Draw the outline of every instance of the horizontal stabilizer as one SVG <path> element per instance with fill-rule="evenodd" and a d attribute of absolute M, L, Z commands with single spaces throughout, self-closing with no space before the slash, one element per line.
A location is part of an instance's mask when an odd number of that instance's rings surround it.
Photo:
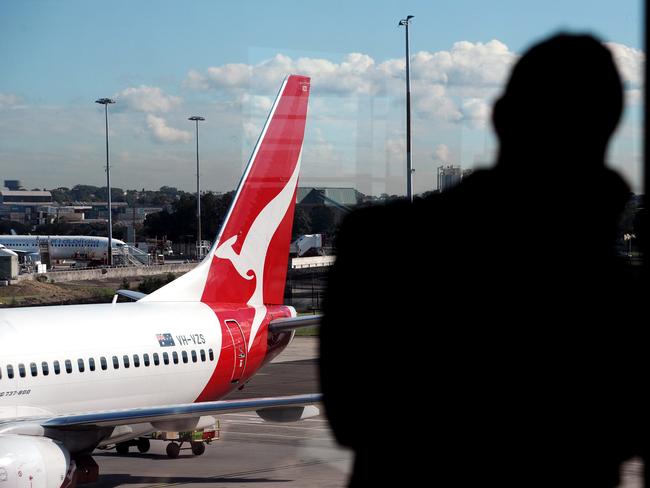
<path fill-rule="evenodd" d="M 116 291 L 116 294 L 132 300 L 137 301 L 148 295 L 146 294 L 141 292 L 130 290 L 121 289 Z"/>
<path fill-rule="evenodd" d="M 297 329 L 309 327 L 315 327 L 319 326 L 323 315 L 309 315 L 307 316 L 293 317 L 277 319 L 271 321 L 268 327 L 269 333 L 277 333 L 295 330 Z"/>

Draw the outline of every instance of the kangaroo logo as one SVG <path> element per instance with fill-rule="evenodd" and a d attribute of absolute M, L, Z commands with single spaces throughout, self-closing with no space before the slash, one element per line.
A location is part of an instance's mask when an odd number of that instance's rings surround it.
<path fill-rule="evenodd" d="M 300 166 L 300 155 L 292 175 L 285 186 L 264 208 L 255 219 L 244 239 L 240 252 L 236 252 L 233 248 L 238 238 L 238 234 L 230 237 L 216 248 L 215 256 L 221 259 L 230 261 L 237 272 L 242 278 L 248 281 L 256 279 L 254 291 L 247 301 L 247 305 L 255 308 L 255 312 L 248 345 L 249 352 L 266 312 L 263 295 L 264 283 L 264 267 L 269 246 L 274 235 L 285 216 L 292 202 L 297 184 Z"/>

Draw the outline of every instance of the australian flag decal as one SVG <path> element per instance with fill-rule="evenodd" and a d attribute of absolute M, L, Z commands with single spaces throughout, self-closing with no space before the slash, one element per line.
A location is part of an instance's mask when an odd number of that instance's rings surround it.
<path fill-rule="evenodd" d="M 175 346 L 175 343 L 171 334 L 167 333 L 163 334 L 157 334 L 157 338 L 159 343 L 161 347 L 168 347 Z"/>

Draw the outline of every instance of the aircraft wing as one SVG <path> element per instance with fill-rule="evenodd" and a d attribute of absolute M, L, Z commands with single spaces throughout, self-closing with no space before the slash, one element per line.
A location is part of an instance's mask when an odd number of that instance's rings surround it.
<path fill-rule="evenodd" d="M 269 324 L 268 329 L 270 333 L 277 333 L 295 330 L 300 328 L 320 326 L 322 315 L 305 315 L 307 316 L 291 317 L 272 320 Z"/>
<path fill-rule="evenodd" d="M 273 419 L 275 410 L 282 419 L 292 412 L 300 418 L 304 408 L 320 402 L 322 398 L 321 393 L 304 395 L 236 400 L 230 400 L 152 407 L 92 412 L 79 414 L 55 416 L 46 420 L 39 421 L 42 427 L 65 430 L 85 429 L 96 427 L 112 427 L 142 423 L 164 422 L 194 418 L 205 416 L 248 411 L 256 411 L 263 418 Z"/>

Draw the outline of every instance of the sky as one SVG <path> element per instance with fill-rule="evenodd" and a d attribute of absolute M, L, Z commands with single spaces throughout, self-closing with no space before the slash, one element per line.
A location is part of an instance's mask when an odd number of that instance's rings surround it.
<path fill-rule="evenodd" d="M 405 163 L 404 30 L 396 25 L 407 15 L 414 15 L 411 27 L 414 186 L 417 193 L 435 188 L 437 166 L 458 163 L 467 169 L 491 165 L 497 145 L 489 121 L 491 106 L 500 92 L 513 63 L 530 44 L 561 29 L 595 32 L 613 51 L 626 85 L 627 110 L 607 159 L 622 172 L 635 191 L 641 191 L 641 111 L 642 65 L 641 4 L 639 0 L 450 1 L 446 2 L 363 0 L 352 2 L 226 1 L 73 0 L 63 1 L 2 0 L 0 10 L 0 179 L 19 179 L 29 189 L 105 183 L 105 127 L 102 107 L 93 101 L 108 96 L 117 101 L 109 110 L 112 185 L 126 189 L 156 189 L 165 185 L 195 192 L 196 185 L 194 125 L 186 119 L 193 114 L 206 117 L 200 128 L 202 190 L 229 191 L 236 186 L 283 78 L 292 72 L 313 77 L 300 185 L 354 187 L 370 195 L 405 194 Z"/>

